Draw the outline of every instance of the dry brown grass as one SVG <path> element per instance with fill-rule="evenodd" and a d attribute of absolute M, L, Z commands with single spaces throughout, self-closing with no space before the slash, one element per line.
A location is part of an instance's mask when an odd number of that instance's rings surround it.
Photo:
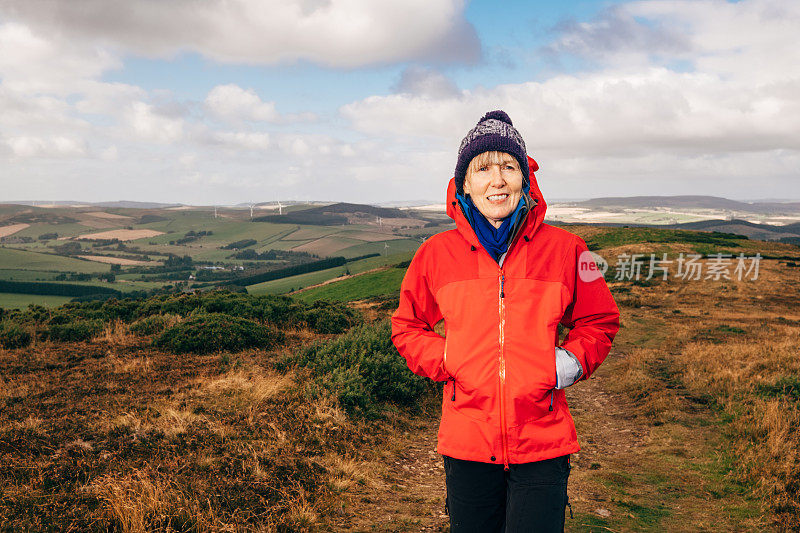
<path fill-rule="evenodd" d="M 751 487 L 771 513 L 777 528 L 791 530 L 800 529 L 800 376 L 800 317 L 798 313 L 800 271 L 773 261 L 762 261 L 758 280 L 671 281 L 650 286 L 631 286 L 617 301 L 621 308 L 625 327 L 621 335 L 637 335 L 624 362 L 624 372 L 611 387 L 634 398 L 640 414 L 653 424 L 691 424 L 692 416 L 708 404 L 728 423 L 720 425 L 728 440 L 722 453 L 731 458 L 734 477 Z M 648 302 L 655 304 L 652 309 L 642 308 Z"/>
<path fill-rule="evenodd" d="M 120 319 L 106 323 L 102 332 L 92 338 L 92 342 L 104 342 L 111 346 L 129 346 L 138 344 L 141 342 L 140 338 L 129 330 L 129 324 Z"/>
<path fill-rule="evenodd" d="M 771 324 L 765 323 L 744 338 L 720 345 L 706 342 L 688 343 L 681 355 L 682 372 L 688 388 L 700 392 L 711 392 L 733 419 L 732 431 L 735 436 L 733 447 L 737 460 L 737 470 L 742 479 L 754 484 L 762 498 L 768 501 L 776 512 L 782 525 L 791 528 L 800 526 L 800 408 L 800 397 L 800 329 L 797 325 Z"/>
<path fill-rule="evenodd" d="M 158 474 L 137 469 L 126 475 L 109 475 L 98 478 L 83 489 L 87 492 L 94 495 L 103 502 L 102 515 L 114 528 L 126 533 L 144 533 L 156 530 L 165 531 L 234 531 L 234 529 L 218 523 L 213 514 L 213 509 L 199 501 L 186 487 L 182 487 Z"/>

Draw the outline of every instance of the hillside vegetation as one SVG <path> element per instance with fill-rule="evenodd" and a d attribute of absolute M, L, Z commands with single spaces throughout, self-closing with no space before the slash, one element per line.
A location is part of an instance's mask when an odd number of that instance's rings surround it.
<path fill-rule="evenodd" d="M 405 264 L 347 278 L 289 296 L 248 294 L 223 290 L 70 303 L 56 307 L 0 308 L 0 531 L 444 531 L 443 472 L 434 448 L 440 386 L 411 374 L 390 342 L 388 316 L 394 310 Z M 792 530 L 800 529 L 800 387 L 798 383 L 800 250 L 794 246 L 721 236 L 677 237 L 576 225 L 575 230 L 613 265 L 606 277 L 623 316 L 611 354 L 591 379 L 566 390 L 582 449 L 573 457 L 569 491 L 575 518 L 567 520 L 567 531 Z M 735 251 L 783 259 L 762 259 L 757 279 L 614 279 L 615 256 L 663 250 L 671 255 L 694 252 L 699 245 L 708 253 Z"/>

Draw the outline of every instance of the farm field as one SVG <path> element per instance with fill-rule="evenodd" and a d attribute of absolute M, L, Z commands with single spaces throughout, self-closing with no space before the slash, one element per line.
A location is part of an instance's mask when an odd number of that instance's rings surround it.
<path fill-rule="evenodd" d="M 32 304 L 48 307 L 56 307 L 68 302 L 73 298 L 65 296 L 47 295 L 25 294 L 4 293 L 0 291 L 0 308 L 11 309 L 22 309 Z"/>
<path fill-rule="evenodd" d="M 307 302 L 312 302 L 320 300 L 339 301 L 343 302 L 388 296 L 398 293 L 405 272 L 405 268 L 397 268 L 387 267 L 380 270 L 366 273 L 340 280 L 335 280 L 330 283 L 317 287 L 313 287 L 291 294 L 296 299 Z"/>
<path fill-rule="evenodd" d="M 0 206 L 0 250 L 0 279 L 31 282 L 42 281 L 70 283 L 90 277 L 123 291 L 146 289 L 175 290 L 176 284 L 183 290 L 192 290 L 199 275 L 206 284 L 209 279 L 223 281 L 232 277 L 334 256 L 353 258 L 371 254 L 392 255 L 414 252 L 425 234 L 418 229 L 406 228 L 414 234 L 405 235 L 399 227 L 381 227 L 377 217 L 355 216 L 356 224 L 323 225 L 253 221 L 249 217 L 249 210 L 218 208 L 216 218 L 212 208 L 157 209 L 69 207 L 48 208 L 16 206 Z M 350 271 L 354 273 L 362 271 L 362 263 L 355 263 L 343 268 L 305 274 L 296 279 L 275 281 L 251 288 L 258 293 L 282 293 L 298 287 L 321 283 Z M 298 219 L 298 214 L 319 207 L 312 205 L 292 205 L 283 210 Z M 229 274 L 214 277 L 200 276 L 203 266 L 212 266 Z M 239 250 L 230 247 L 241 242 L 250 256 L 234 257 Z M 275 256 L 273 251 L 284 252 L 281 258 L 266 260 L 266 253 Z M 261 208 L 255 212 L 256 216 L 277 214 Z M 347 204 L 347 209 L 361 209 L 356 204 Z M 376 223 L 363 223 L 374 218 Z"/>
<path fill-rule="evenodd" d="M 348 270 L 351 274 L 356 274 L 409 259 L 412 255 L 403 253 L 384 256 L 372 257 L 352 262 L 342 266 L 315 272 L 307 273 L 247 286 L 247 292 L 254 295 L 265 294 L 284 294 L 305 287 L 310 287 L 347 275 Z"/>
<path fill-rule="evenodd" d="M 56 255 L 51 253 L 41 253 L 7 247 L 2 247 L 0 251 L 0 268 L 5 269 L 36 270 L 71 271 L 89 273 L 107 271 L 109 266 L 90 261 Z"/>

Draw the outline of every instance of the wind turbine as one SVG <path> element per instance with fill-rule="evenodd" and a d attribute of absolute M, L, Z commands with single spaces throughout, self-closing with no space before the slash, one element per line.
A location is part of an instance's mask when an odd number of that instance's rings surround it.
<path fill-rule="evenodd" d="M 389 247 L 388 243 L 385 242 L 384 245 L 384 255 L 387 255 L 388 253 L 387 251 Z"/>
<path fill-rule="evenodd" d="M 214 217 L 216 220 L 217 216 L 217 207 L 215 204 L 214 209 Z"/>
<path fill-rule="evenodd" d="M 283 207 L 280 201 L 278 201 L 279 213 L 279 215 L 282 215 L 282 207 Z"/>
<path fill-rule="evenodd" d="M 250 216 L 251 220 L 253 218 L 253 214 L 254 204 L 249 204 L 250 212 Z"/>

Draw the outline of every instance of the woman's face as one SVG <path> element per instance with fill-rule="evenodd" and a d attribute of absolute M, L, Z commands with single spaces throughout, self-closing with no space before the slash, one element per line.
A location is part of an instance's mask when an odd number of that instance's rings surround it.
<path fill-rule="evenodd" d="M 465 194 L 469 194 L 474 204 L 485 218 L 496 228 L 502 224 L 502 219 L 510 215 L 516 208 L 522 195 L 523 176 L 517 160 L 508 153 L 500 153 L 499 161 L 482 164 L 474 165 L 476 159 L 481 158 L 482 154 L 477 155 L 470 164 L 467 171 L 463 188 Z"/>

